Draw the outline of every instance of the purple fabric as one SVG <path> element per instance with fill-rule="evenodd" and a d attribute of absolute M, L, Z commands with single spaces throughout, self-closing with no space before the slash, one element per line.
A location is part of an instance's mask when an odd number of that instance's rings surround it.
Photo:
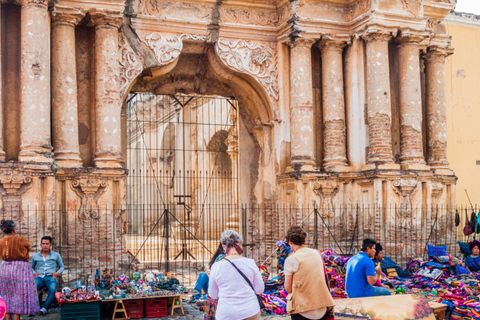
<path fill-rule="evenodd" d="M 34 275 L 29 263 L 26 261 L 2 261 L 0 264 L 0 294 L 7 304 L 7 314 L 17 314 L 30 315 L 38 313 L 40 311 L 36 287 L 34 279 Z"/>

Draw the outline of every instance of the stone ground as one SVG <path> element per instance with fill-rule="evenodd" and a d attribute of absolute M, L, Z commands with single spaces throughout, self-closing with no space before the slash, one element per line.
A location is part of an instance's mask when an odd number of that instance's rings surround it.
<path fill-rule="evenodd" d="M 203 319 L 203 312 L 199 311 L 198 307 L 194 304 L 187 303 L 189 302 L 184 299 L 183 304 L 185 315 L 183 316 L 173 316 L 158 318 L 143 318 L 145 319 L 156 320 L 154 319 L 171 320 L 198 320 Z M 60 312 L 60 308 L 54 308 L 45 316 L 35 316 L 31 317 L 23 316 L 20 318 L 23 320 L 61 320 Z M 291 318 L 287 315 L 276 315 L 274 316 L 266 316 L 262 317 L 262 320 L 285 320 Z M 111 315 L 110 317 L 102 317 L 102 319 L 111 319 Z"/>

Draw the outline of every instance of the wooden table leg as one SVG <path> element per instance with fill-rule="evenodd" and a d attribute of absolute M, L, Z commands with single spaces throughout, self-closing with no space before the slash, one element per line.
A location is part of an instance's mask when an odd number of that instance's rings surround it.
<path fill-rule="evenodd" d="M 115 304 L 115 306 L 114 311 L 112 316 L 112 320 L 117 320 L 130 319 L 128 316 L 125 306 L 122 300 L 117 300 Z M 124 317 L 120 318 L 116 318 L 116 314 L 118 313 L 122 313 Z"/>
<path fill-rule="evenodd" d="M 183 316 L 185 314 L 184 311 L 182 303 L 182 300 L 180 296 L 176 296 L 174 297 L 173 298 L 171 311 L 171 315 L 173 316 L 176 309 L 180 308 L 182 313 L 180 314 L 178 314 Z M 180 302 L 179 303 L 179 305 L 175 305 L 176 301 Z"/>

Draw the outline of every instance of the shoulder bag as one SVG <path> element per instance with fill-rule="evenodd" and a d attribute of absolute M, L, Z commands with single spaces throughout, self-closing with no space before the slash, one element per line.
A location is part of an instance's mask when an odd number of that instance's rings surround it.
<path fill-rule="evenodd" d="M 265 307 L 265 306 L 260 295 L 257 295 L 253 286 L 251 282 L 239 268 L 229 260 L 227 258 L 223 258 L 226 260 L 233 266 L 244 279 L 249 285 L 252 289 L 257 298 L 260 308 L 260 309 L 264 309 Z"/>

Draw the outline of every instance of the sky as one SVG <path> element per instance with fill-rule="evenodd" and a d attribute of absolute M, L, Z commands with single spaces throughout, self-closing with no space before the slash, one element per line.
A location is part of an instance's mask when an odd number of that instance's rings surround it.
<path fill-rule="evenodd" d="M 459 12 L 463 12 L 472 13 L 478 15 L 480 15 L 480 0 L 457 0 L 457 4 L 455 10 L 455 11 Z"/>

